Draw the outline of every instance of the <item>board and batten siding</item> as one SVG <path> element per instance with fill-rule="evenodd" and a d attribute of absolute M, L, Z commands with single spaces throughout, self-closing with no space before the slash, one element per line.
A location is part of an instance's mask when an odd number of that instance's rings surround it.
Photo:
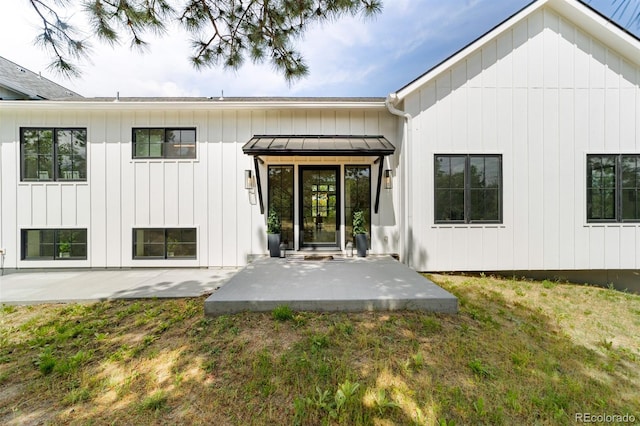
<path fill-rule="evenodd" d="M 419 270 L 545 270 L 640 269 L 640 226 L 636 224 L 590 224 L 586 217 L 586 154 L 640 153 L 640 66 L 612 50 L 547 6 L 538 10 L 428 82 L 405 98 L 404 109 L 413 115 L 410 167 L 413 181 L 411 230 L 415 244 L 411 259 L 412 266 Z M 434 154 L 501 154 L 503 159 L 503 223 L 498 225 L 434 225 Z"/>
<path fill-rule="evenodd" d="M 7 250 L 4 268 L 92 267 L 151 267 L 155 266 L 214 267 L 246 265 L 248 255 L 266 253 L 266 234 L 265 217 L 244 187 L 244 169 L 253 169 L 253 158 L 243 154 L 241 147 L 255 134 L 277 133 L 284 134 L 364 134 L 385 134 L 392 142 L 398 131 L 397 120 L 382 108 L 362 110 L 298 109 L 215 109 L 157 108 L 147 110 L 122 103 L 116 108 L 111 104 L 103 108 L 93 103 L 89 109 L 78 103 L 72 107 L 57 102 L 50 107 L 27 108 L 29 106 L 2 109 L 0 127 L 0 245 Z M 20 127 L 79 127 L 87 129 L 87 182 L 20 182 Z M 27 261 L 20 259 L 20 230 L 27 228 L 86 228 L 88 232 L 88 260 Z M 197 229 L 198 251 L 196 259 L 133 260 L 132 229 L 139 227 L 192 227 Z M 132 159 L 132 129 L 137 127 L 196 127 L 197 153 L 195 159 Z M 397 224 L 385 221 L 379 229 L 397 236 Z M 392 200 L 385 196 L 382 211 L 393 211 Z M 266 175 L 263 171 L 263 192 L 266 201 Z M 386 225 L 396 231 L 384 230 Z"/>

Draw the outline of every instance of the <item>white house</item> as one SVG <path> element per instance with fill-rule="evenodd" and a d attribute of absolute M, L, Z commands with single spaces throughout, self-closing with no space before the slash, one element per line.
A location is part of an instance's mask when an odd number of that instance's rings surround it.
<path fill-rule="evenodd" d="M 640 41 L 578 0 L 538 0 L 386 99 L 302 98 L 85 99 L 0 101 L 0 239 L 5 268 L 106 267 L 215 267 L 244 265 L 254 255 L 267 253 L 266 216 L 274 208 L 283 220 L 282 238 L 290 250 L 328 249 L 344 251 L 351 238 L 352 212 L 362 210 L 368 218 L 370 254 L 399 254 L 399 259 L 419 271 L 493 271 L 554 274 L 577 278 L 587 272 L 590 281 L 636 282 L 640 259 Z"/>

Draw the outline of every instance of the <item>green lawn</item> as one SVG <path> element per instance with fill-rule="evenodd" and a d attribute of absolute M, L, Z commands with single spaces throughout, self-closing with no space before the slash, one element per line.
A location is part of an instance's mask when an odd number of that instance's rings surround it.
<path fill-rule="evenodd" d="M 203 299 L 132 301 L 17 307 L 4 305 L 0 317 L 0 424 L 263 424 L 361 424 L 384 425 L 427 424 L 573 424 L 577 413 L 640 417 L 640 296 L 589 286 L 488 278 L 438 275 L 430 277 L 460 299 L 459 315 L 440 315 L 409 312 L 392 313 L 326 314 L 292 312 L 284 306 L 270 314 L 249 313 L 213 318 L 203 318 Z"/>

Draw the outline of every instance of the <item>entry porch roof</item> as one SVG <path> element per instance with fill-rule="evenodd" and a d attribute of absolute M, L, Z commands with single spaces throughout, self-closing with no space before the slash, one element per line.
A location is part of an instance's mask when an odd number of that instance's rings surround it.
<path fill-rule="evenodd" d="M 383 156 L 394 154 L 395 148 L 384 136 L 354 135 L 341 136 L 337 135 L 254 135 L 243 147 L 243 152 L 248 155 L 261 156 L 275 155 L 280 156 Z"/>

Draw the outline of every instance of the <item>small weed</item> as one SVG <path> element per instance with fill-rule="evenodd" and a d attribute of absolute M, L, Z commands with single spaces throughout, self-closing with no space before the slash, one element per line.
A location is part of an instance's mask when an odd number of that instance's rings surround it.
<path fill-rule="evenodd" d="M 353 383 L 347 380 L 339 385 L 334 398 L 336 405 L 336 411 L 339 413 L 344 406 L 355 397 L 357 391 L 360 386 L 357 382 Z"/>
<path fill-rule="evenodd" d="M 323 410 L 330 411 L 331 406 L 329 394 L 328 390 L 323 391 L 319 386 L 316 386 L 316 393 L 313 398 L 307 398 L 307 404 Z"/>
<path fill-rule="evenodd" d="M 556 287 L 557 285 L 557 284 L 549 280 L 545 280 L 542 282 L 542 286 L 546 289 L 552 289 Z"/>
<path fill-rule="evenodd" d="M 300 397 L 294 397 L 294 425 L 302 425 L 304 419 L 308 416 L 307 407 L 307 399 Z"/>
<path fill-rule="evenodd" d="M 611 350 L 613 346 L 613 342 L 609 340 L 603 339 L 598 344 L 602 347 L 607 350 Z"/>
<path fill-rule="evenodd" d="M 523 367 L 527 365 L 530 361 L 531 355 L 528 351 L 517 351 L 519 352 L 512 353 L 511 356 L 511 360 L 515 366 L 519 367 Z"/>
<path fill-rule="evenodd" d="M 16 312 L 17 309 L 16 306 L 12 305 L 6 305 L 4 304 L 3 303 L 1 312 L 4 314 L 11 314 L 15 312 Z"/>
<path fill-rule="evenodd" d="M 442 327 L 440 322 L 437 318 L 428 316 L 422 319 L 422 331 L 428 335 L 437 333 L 441 331 Z"/>
<path fill-rule="evenodd" d="M 291 308 L 287 305 L 281 305 L 277 307 L 272 311 L 272 316 L 275 320 L 283 322 L 286 321 L 292 320 L 294 317 L 294 313 Z"/>
<path fill-rule="evenodd" d="M 512 390 L 508 390 L 506 394 L 506 398 L 505 398 L 507 406 L 511 408 L 513 410 L 517 412 L 521 411 L 521 405 L 518 400 L 518 396 L 516 392 Z"/>
<path fill-rule="evenodd" d="M 386 393 L 385 389 L 379 389 L 377 393 L 374 396 L 373 402 L 375 407 L 378 411 L 381 416 L 387 409 L 397 408 L 398 404 L 391 400 Z"/>
<path fill-rule="evenodd" d="M 494 375 L 491 368 L 482 363 L 482 361 L 478 359 L 475 359 L 468 364 L 472 371 L 478 376 L 484 378 L 492 378 Z"/>
<path fill-rule="evenodd" d="M 165 392 L 162 391 L 158 391 L 153 394 L 145 398 L 140 404 L 140 409 L 148 411 L 160 411 L 165 409 L 167 405 L 168 398 Z"/>
<path fill-rule="evenodd" d="M 91 394 L 88 388 L 75 388 L 68 393 L 63 400 L 64 403 L 68 405 L 72 405 L 84 402 L 90 400 Z"/>
<path fill-rule="evenodd" d="M 424 357 L 422 353 L 418 353 L 413 355 L 405 362 L 404 366 L 406 370 L 415 372 L 423 368 L 425 364 Z"/>
<path fill-rule="evenodd" d="M 311 351 L 313 353 L 315 353 L 322 349 L 327 348 L 329 345 L 329 339 L 327 335 L 325 334 L 314 334 L 310 337 Z"/>
<path fill-rule="evenodd" d="M 487 412 L 485 408 L 485 404 L 484 399 L 481 397 L 472 403 L 474 410 L 478 416 L 482 417 L 486 416 Z"/>
<path fill-rule="evenodd" d="M 53 372 L 55 368 L 57 363 L 57 359 L 53 356 L 53 352 L 50 347 L 46 347 L 39 356 L 35 363 L 38 367 L 40 371 L 43 375 L 48 375 Z"/>

